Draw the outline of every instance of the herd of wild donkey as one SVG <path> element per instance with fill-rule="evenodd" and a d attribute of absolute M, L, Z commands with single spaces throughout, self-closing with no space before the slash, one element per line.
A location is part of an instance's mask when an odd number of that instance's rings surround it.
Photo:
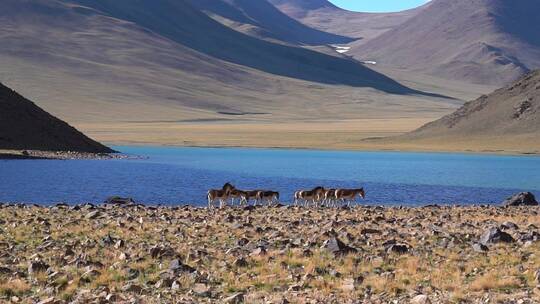
<path fill-rule="evenodd" d="M 250 190 L 246 191 L 238 189 L 230 183 L 226 183 L 221 189 L 213 189 L 208 191 L 207 195 L 209 208 L 213 208 L 215 203 L 219 201 L 220 207 L 225 207 L 230 200 L 233 207 L 236 199 L 238 204 L 242 206 L 248 205 L 252 200 L 255 205 L 271 205 L 279 203 L 279 192 L 262 190 Z M 363 188 L 355 189 L 326 189 L 319 186 L 311 190 L 300 190 L 295 192 L 293 204 L 307 206 L 325 206 L 334 207 L 345 204 L 349 205 L 353 202 L 355 202 L 357 197 L 365 198 L 365 192 Z"/>

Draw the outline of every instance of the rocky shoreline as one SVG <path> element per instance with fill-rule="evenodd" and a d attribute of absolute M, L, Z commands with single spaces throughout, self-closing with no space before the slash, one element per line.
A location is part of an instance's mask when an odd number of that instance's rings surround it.
<path fill-rule="evenodd" d="M 128 202 L 124 204 L 82 205 L 71 206 L 63 204 L 48 207 L 14 204 L 0 204 L 0 302 L 33 303 L 376 303 L 540 303 L 540 208 L 536 206 L 506 207 L 482 206 L 458 207 L 431 206 L 416 208 L 357 207 L 353 208 L 303 208 L 290 206 L 230 208 L 211 210 L 206 208 L 145 206 Z"/>
<path fill-rule="evenodd" d="M 90 153 L 86 152 L 66 151 L 52 151 L 30 150 L 0 150 L 0 160 L 13 159 L 41 159 L 64 160 L 97 160 L 120 159 L 134 159 L 140 157 L 127 155 L 119 153 Z"/>

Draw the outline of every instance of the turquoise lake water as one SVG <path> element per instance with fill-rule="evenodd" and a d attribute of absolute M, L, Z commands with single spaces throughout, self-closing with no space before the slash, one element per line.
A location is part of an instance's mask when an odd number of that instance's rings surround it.
<path fill-rule="evenodd" d="M 376 205 L 474 204 L 488 204 L 499 203 L 511 194 L 520 191 L 531 191 L 540 196 L 540 158 L 536 156 L 511 156 L 435 153 L 317 151 L 310 150 L 249 149 L 142 147 L 113 147 L 124 153 L 145 156 L 149 158 L 134 160 L 109 160 L 105 161 L 89 160 L 60 161 L 54 160 L 0 160 L 0 202 L 31 202 L 49 204 L 60 202 L 78 203 L 89 202 L 97 203 L 112 195 L 129 196 L 140 202 L 151 204 L 182 204 L 204 205 L 208 188 L 219 188 L 226 182 L 230 182 L 240 189 L 267 189 L 279 191 L 284 204 L 292 201 L 292 193 L 299 189 L 310 189 L 319 185 L 326 187 L 353 188 L 364 187 L 368 195 L 362 203 Z"/>

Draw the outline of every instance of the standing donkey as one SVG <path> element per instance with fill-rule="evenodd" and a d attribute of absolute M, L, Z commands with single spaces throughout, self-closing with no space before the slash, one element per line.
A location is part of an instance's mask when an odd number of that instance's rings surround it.
<path fill-rule="evenodd" d="M 223 187 L 223 188 L 218 190 L 214 189 L 209 190 L 207 193 L 208 202 L 208 206 L 210 209 L 214 207 L 214 204 L 218 199 L 220 203 L 220 208 L 223 208 L 226 204 L 226 202 L 229 198 L 231 191 L 235 189 L 235 188 L 232 184 L 228 183 L 226 183 Z"/>
<path fill-rule="evenodd" d="M 249 204 L 248 203 L 248 192 L 241 190 L 235 188 L 230 191 L 229 196 L 231 199 L 232 206 L 234 206 L 235 199 L 237 199 L 239 200 L 239 204 L 240 206 Z"/>
<path fill-rule="evenodd" d="M 259 191 L 257 195 L 257 200 L 261 202 L 261 205 L 264 205 L 264 201 L 265 202 L 269 205 L 275 204 L 279 203 L 279 192 L 271 191 Z"/>
<path fill-rule="evenodd" d="M 365 192 L 363 188 L 358 188 L 360 189 L 338 189 L 335 191 L 335 195 L 336 201 L 340 202 L 344 205 L 346 201 L 347 202 L 347 206 L 350 206 L 351 202 L 356 202 L 356 198 L 359 196 L 363 199 L 365 199 Z"/>
<path fill-rule="evenodd" d="M 308 206 L 310 202 L 316 205 L 324 195 L 324 188 L 320 186 L 317 187 L 311 190 L 303 190 L 295 192 L 295 199 L 294 204 L 297 205 L 301 199 L 305 205 Z"/>

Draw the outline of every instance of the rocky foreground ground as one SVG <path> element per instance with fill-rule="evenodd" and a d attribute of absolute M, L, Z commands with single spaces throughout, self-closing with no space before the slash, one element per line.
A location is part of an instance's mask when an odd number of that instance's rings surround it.
<path fill-rule="evenodd" d="M 205 208 L 93 205 L 43 207 L 5 204 L 0 206 L 0 302 L 41 303 L 418 303 L 540 303 L 540 219 L 538 207 L 446 207 L 399 208 L 361 207 L 349 209 L 311 209 L 292 207 L 253 207 L 210 210 Z"/>

